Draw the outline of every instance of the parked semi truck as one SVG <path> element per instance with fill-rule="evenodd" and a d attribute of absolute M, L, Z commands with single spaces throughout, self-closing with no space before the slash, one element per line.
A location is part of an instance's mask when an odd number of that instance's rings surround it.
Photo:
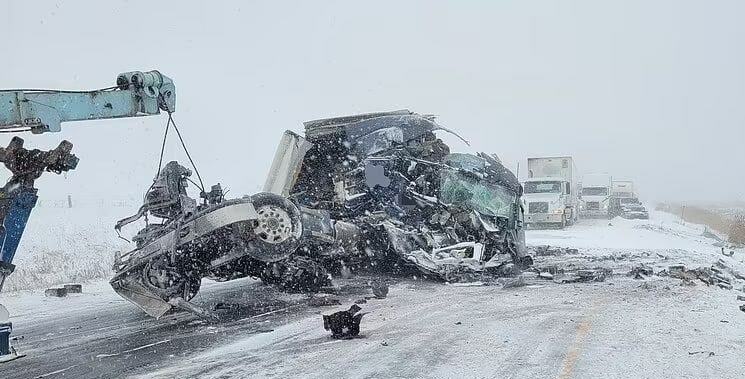
<path fill-rule="evenodd" d="M 523 183 L 526 207 L 525 220 L 527 227 L 534 227 L 540 225 L 553 225 L 562 228 L 575 222 L 578 218 L 578 187 L 576 177 L 576 170 L 572 157 L 538 157 L 527 159 L 528 177 Z"/>
<path fill-rule="evenodd" d="M 593 174 L 585 174 L 582 179 L 580 197 L 580 217 L 587 218 L 610 217 L 610 212 L 612 185 L 613 181 L 611 175 L 606 173 L 595 173 Z"/>
<path fill-rule="evenodd" d="M 640 202 L 635 191 L 635 187 L 633 181 L 627 180 L 612 180 L 612 187 L 609 213 L 610 217 L 614 217 L 620 215 L 624 205 L 640 204 Z"/>
<path fill-rule="evenodd" d="M 616 180 L 612 182 L 612 195 L 617 197 L 624 198 L 635 198 L 634 184 L 633 181 L 625 180 Z"/>

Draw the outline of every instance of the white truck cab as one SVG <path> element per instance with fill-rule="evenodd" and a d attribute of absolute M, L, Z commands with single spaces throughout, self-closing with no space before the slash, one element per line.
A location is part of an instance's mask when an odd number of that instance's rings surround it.
<path fill-rule="evenodd" d="M 575 176 L 577 172 L 572 157 L 565 156 L 561 157 L 544 157 L 528 158 L 528 179 L 523 182 L 524 192 L 523 197 L 527 204 L 525 216 L 525 222 L 527 227 L 543 224 L 550 224 L 563 228 L 574 223 L 578 218 L 578 186 Z"/>
<path fill-rule="evenodd" d="M 585 174 L 582 179 L 580 195 L 580 216 L 583 218 L 609 218 L 610 214 L 612 185 L 613 181 L 611 175 L 602 173 L 596 174 Z"/>

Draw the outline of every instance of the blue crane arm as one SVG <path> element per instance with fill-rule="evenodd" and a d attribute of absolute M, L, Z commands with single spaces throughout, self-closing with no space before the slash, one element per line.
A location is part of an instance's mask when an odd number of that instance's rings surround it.
<path fill-rule="evenodd" d="M 91 91 L 6 90 L 0 90 L 0 131 L 30 131 L 35 134 L 50 132 L 59 132 L 63 122 L 157 115 L 162 110 L 171 112 L 175 111 L 175 87 L 171 79 L 157 71 L 141 72 L 136 71 L 119 74 L 116 85 L 106 89 Z"/>
<path fill-rule="evenodd" d="M 0 90 L 0 132 L 11 132 L 30 131 L 35 134 L 60 131 L 63 122 L 157 115 L 162 110 L 170 113 L 175 111 L 175 87 L 171 79 L 156 71 L 142 72 L 136 71 L 121 74 L 117 77 L 116 85 L 109 88 L 91 91 L 17 90 Z M 47 171 L 58 173 L 69 171 L 77 167 L 78 159 L 71 152 L 72 144 L 64 140 L 56 149 L 45 151 L 23 148 L 24 140 L 15 136 L 6 148 L 0 147 L 0 160 L 13 174 L 6 184 L 0 188 L 0 292 L 6 279 L 16 269 L 12 262 L 29 218 L 38 198 L 34 181 Z M 8 336 L 13 324 L 0 319 L 0 363 L 18 357 L 9 345 Z M 0 304 L 0 314 L 7 312 Z"/>

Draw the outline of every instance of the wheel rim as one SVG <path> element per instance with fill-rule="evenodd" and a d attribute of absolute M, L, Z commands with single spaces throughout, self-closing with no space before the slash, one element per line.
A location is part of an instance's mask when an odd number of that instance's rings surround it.
<path fill-rule="evenodd" d="M 285 210 L 273 205 L 266 205 L 261 207 L 257 210 L 258 216 L 254 229 L 254 232 L 260 240 L 270 244 L 278 244 L 283 242 L 292 237 L 292 221 L 290 215 Z"/>

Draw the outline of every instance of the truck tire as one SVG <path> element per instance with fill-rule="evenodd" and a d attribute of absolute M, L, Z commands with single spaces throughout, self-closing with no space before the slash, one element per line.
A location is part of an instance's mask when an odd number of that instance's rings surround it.
<path fill-rule="evenodd" d="M 253 229 L 254 238 L 247 243 L 252 258 L 266 263 L 281 261 L 290 257 L 300 245 L 300 238 L 302 234 L 302 220 L 300 211 L 297 206 L 288 199 L 272 193 L 262 192 L 250 197 L 259 216 L 254 222 Z"/>

